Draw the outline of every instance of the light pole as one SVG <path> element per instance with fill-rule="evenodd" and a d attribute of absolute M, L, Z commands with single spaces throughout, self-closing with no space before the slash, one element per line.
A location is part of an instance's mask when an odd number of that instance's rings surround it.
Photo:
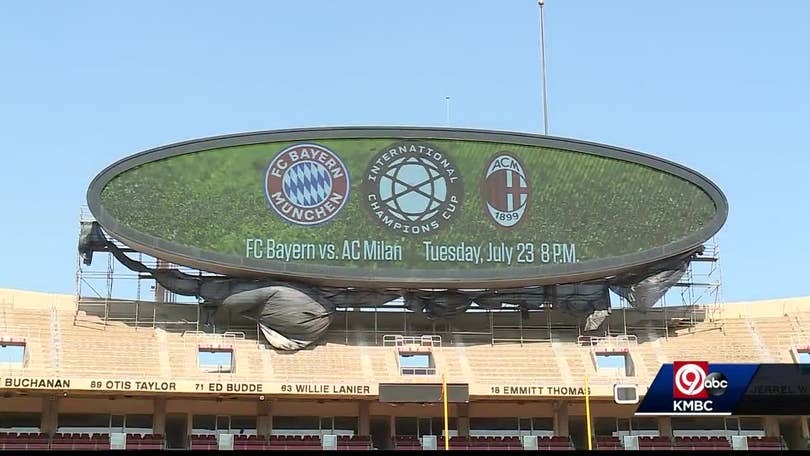
<path fill-rule="evenodd" d="M 547 99 L 546 76 L 545 49 L 544 30 L 544 11 L 543 9 L 545 0 L 538 0 L 540 19 L 540 30 L 541 52 L 541 68 L 542 90 L 543 121 L 543 134 L 548 135 L 548 116 Z"/>

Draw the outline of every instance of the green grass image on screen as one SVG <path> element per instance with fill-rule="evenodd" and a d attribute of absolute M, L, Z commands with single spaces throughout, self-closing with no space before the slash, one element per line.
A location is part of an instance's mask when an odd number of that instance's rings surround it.
<path fill-rule="evenodd" d="M 361 186 L 370 161 L 381 150 L 403 140 L 395 138 L 375 139 L 327 139 L 312 141 L 335 152 L 347 166 L 350 177 L 350 198 L 338 215 L 322 225 L 303 227 L 285 221 L 270 209 L 264 190 L 265 173 L 272 158 L 287 146 L 308 141 L 278 142 L 220 148 L 171 157 L 143 164 L 114 177 L 101 192 L 101 204 L 114 219 L 144 234 L 178 244 L 242 258 L 246 256 L 246 239 L 270 239 L 283 244 L 334 244 L 339 253 L 345 240 L 375 240 L 402 246 L 402 262 L 339 259 L 302 259 L 295 262 L 351 267 L 404 269 L 447 269 L 448 263 L 425 261 L 422 240 L 449 245 L 461 244 L 485 247 L 489 243 L 513 245 L 530 242 L 538 250 L 543 243 L 573 245 L 579 262 L 639 252 L 678 241 L 708 225 L 715 216 L 716 208 L 710 197 L 694 184 L 660 170 L 627 161 L 553 148 L 478 141 L 440 139 L 419 141 L 429 143 L 452 159 L 460 174 L 463 188 L 463 202 L 448 225 L 428 235 L 405 235 L 380 225 L 369 209 Z M 511 229 L 498 229 L 482 206 L 480 187 L 485 167 L 497 152 L 508 151 L 524 163 L 532 192 L 526 219 Z M 463 263 L 453 263 L 453 268 L 487 268 L 508 266 L 502 263 Z M 528 267 L 543 264 L 537 259 Z"/>

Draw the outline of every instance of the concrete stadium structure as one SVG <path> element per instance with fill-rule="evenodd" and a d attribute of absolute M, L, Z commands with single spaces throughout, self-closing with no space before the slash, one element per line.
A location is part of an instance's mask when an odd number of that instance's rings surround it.
<path fill-rule="evenodd" d="M 343 312 L 320 343 L 295 353 L 273 350 L 251 330 L 206 332 L 182 330 L 158 324 L 135 324 L 112 320 L 113 305 L 105 306 L 107 316 L 81 310 L 75 296 L 0 289 L 0 346 L 16 348 L 18 356 L 0 363 L 0 449 L 188 448 L 299 449 L 443 448 L 442 402 L 384 401 L 389 389 L 398 385 L 436 387 L 444 375 L 449 389 L 465 389 L 469 401 L 454 402 L 450 390 L 449 421 L 450 448 L 561 449 L 587 448 L 584 378 L 589 378 L 593 448 L 718 449 L 745 446 L 749 448 L 807 448 L 809 416 L 669 417 L 633 417 L 637 405 L 615 403 L 613 387 L 617 384 L 636 384 L 642 397 L 662 364 L 691 358 L 720 363 L 803 363 L 810 352 L 810 298 L 720 304 L 705 312 L 668 310 L 666 325 L 660 326 L 661 315 L 629 309 L 611 315 L 628 329 L 625 334 L 583 338 L 574 321 L 550 311 L 531 314 L 535 338 L 509 328 L 505 321 L 518 312 L 468 312 L 451 328 L 437 328 L 399 312 Z M 499 337 L 481 339 L 479 329 L 494 324 L 500 328 Z M 180 313 L 188 310 L 183 304 L 165 304 L 154 312 Z M 605 366 L 604 359 L 620 357 L 620 364 Z M 216 354 L 213 366 L 202 354 Z"/>

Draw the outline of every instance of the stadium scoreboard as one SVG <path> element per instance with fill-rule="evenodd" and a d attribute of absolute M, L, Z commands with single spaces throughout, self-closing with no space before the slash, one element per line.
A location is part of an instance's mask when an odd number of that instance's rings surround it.
<path fill-rule="evenodd" d="M 92 182 L 87 196 L 91 210 L 108 234 L 141 251 L 191 267 L 231 275 L 270 275 L 339 286 L 386 286 L 415 284 L 439 286 L 518 286 L 589 280 L 681 254 L 700 245 L 720 228 L 727 214 L 726 199 L 712 182 L 685 167 L 645 154 L 586 142 L 526 134 L 449 129 L 397 128 L 335 128 L 254 133 L 203 139 L 163 147 L 128 157 L 107 168 Z"/>

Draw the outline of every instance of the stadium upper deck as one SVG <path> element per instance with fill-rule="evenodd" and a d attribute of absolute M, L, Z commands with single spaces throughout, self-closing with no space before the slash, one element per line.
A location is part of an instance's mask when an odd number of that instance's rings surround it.
<path fill-rule="evenodd" d="M 727 363 L 802 362 L 810 351 L 810 297 L 719 305 L 713 314 L 692 325 L 683 325 L 680 318 L 671 318 L 664 329 L 645 323 L 643 312 L 628 310 L 621 318 L 635 323 L 625 334 L 611 337 L 584 336 L 573 326 L 548 327 L 547 337 L 529 341 L 506 337 L 480 342 L 473 335 L 476 324 L 487 324 L 492 315 L 470 313 L 455 331 L 437 332 L 414 324 L 382 334 L 354 330 L 332 333 L 316 346 L 293 353 L 271 350 L 247 330 L 218 334 L 129 325 L 78 312 L 75 297 L 3 289 L 0 293 L 0 339 L 4 356 L 0 360 L 0 432 L 12 432 L 15 437 L 0 436 L 0 447 L 17 444 L 61 448 L 80 445 L 115 445 L 117 433 L 160 436 L 154 440 L 129 438 L 128 445 L 205 448 L 210 445 L 231 445 L 229 438 L 193 437 L 219 435 L 275 436 L 272 441 L 237 436 L 236 448 L 271 446 L 305 448 L 331 445 L 329 435 L 356 434 L 355 440 L 339 440 L 339 447 L 369 447 L 368 435 L 376 448 L 411 445 L 416 437 L 442 436 L 442 404 L 429 399 L 400 402 L 389 398 L 402 392 L 391 385 L 429 385 L 415 391 L 429 396 L 444 374 L 452 391 L 468 391 L 469 402 L 453 402 L 450 407 L 450 432 L 456 445 L 520 447 L 528 442 L 508 439 L 487 440 L 484 436 L 541 436 L 536 445 L 587 448 L 584 402 L 585 378 L 589 382 L 593 428 L 597 445 L 614 446 L 623 435 L 657 435 L 665 441 L 640 439 L 638 445 L 730 446 L 730 440 L 689 440 L 689 436 L 757 435 L 780 438 L 792 448 L 802 447 L 810 436 L 807 417 L 680 417 L 664 418 L 632 417 L 637 405 L 618 405 L 614 400 L 614 384 L 635 384 L 642 396 L 663 362 L 698 359 Z M 368 315 L 348 312 L 345 328 L 363 327 Z M 287 442 L 281 435 L 310 435 L 316 437 Z M 16 437 L 18 432 L 43 433 L 44 437 Z M 96 440 L 70 434 L 101 434 Z M 532 324 L 543 327 L 542 314 Z M 378 317 L 394 321 L 393 313 Z"/>

